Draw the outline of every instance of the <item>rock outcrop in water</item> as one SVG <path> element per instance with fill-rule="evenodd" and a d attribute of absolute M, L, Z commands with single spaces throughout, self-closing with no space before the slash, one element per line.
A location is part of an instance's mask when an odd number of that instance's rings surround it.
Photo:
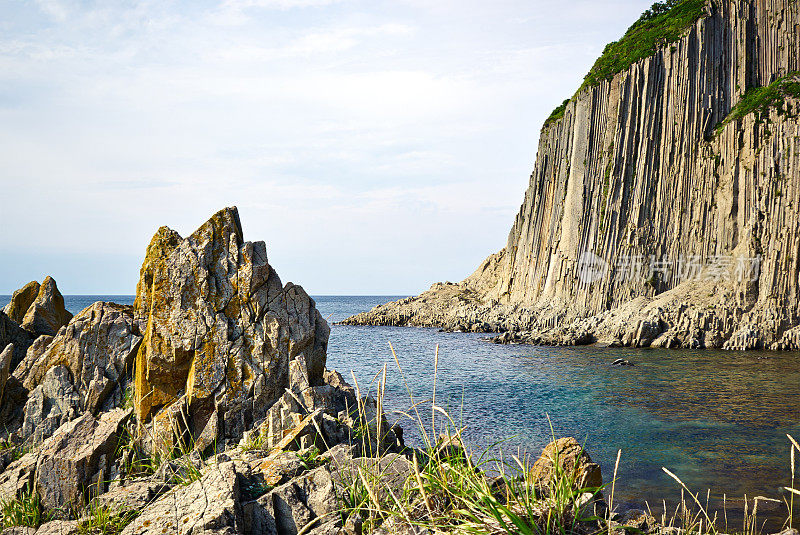
<path fill-rule="evenodd" d="M 791 0 L 684 0 L 669 16 L 693 15 L 673 43 L 667 37 L 653 43 L 653 53 L 612 75 L 596 76 L 644 26 L 634 26 L 618 44 L 609 47 L 580 90 L 542 128 L 535 166 L 521 207 L 503 250 L 487 258 L 471 276 L 457 284 L 436 284 L 420 296 L 384 305 L 345 321 L 350 324 L 435 326 L 457 330 L 504 333 L 496 341 L 559 344 L 607 343 L 614 345 L 745 349 L 756 348 L 797 349 L 800 345 L 798 278 L 800 270 L 800 123 L 800 77 L 800 4 Z"/>

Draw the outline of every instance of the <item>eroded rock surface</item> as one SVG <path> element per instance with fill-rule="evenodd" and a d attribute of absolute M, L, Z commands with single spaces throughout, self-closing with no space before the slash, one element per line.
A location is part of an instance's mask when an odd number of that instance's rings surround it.
<path fill-rule="evenodd" d="M 25 313 L 21 323 L 23 328 L 37 335 L 55 335 L 59 329 L 70 321 L 73 315 L 65 309 L 63 297 L 57 287 L 55 280 L 48 276 L 39 287 L 37 295 Z"/>
<path fill-rule="evenodd" d="M 0 351 L 4 350 L 9 344 L 14 344 L 14 351 L 10 368 L 12 372 L 22 360 L 34 339 L 33 335 L 22 328 L 8 317 L 5 313 L 0 312 Z"/>
<path fill-rule="evenodd" d="M 22 324 L 24 316 L 37 297 L 40 289 L 40 284 L 36 281 L 32 281 L 14 292 L 10 301 L 3 309 L 3 312 L 8 315 L 10 319 L 18 324 Z"/>
<path fill-rule="evenodd" d="M 81 396 L 79 407 L 81 411 L 96 413 L 109 397 L 114 397 L 117 405 L 121 402 L 124 391 L 126 370 L 129 377 L 135 352 L 141 340 L 133 320 L 132 307 L 98 301 L 81 312 L 49 342 L 45 349 L 27 369 L 20 370 L 17 375 L 25 387 L 32 391 L 41 384 L 47 372 L 56 366 L 62 366 L 69 370 L 70 381 Z"/>
<path fill-rule="evenodd" d="M 303 289 L 290 283 L 284 286 L 268 261 L 264 242 L 244 242 L 237 209 L 229 208 L 219 212 L 185 240 L 165 226 L 159 229 L 150 244 L 142 267 L 135 307 L 136 318 L 144 325 L 143 340 L 136 359 L 136 413 L 142 423 L 154 422 L 157 436 L 163 436 L 158 430 L 182 427 L 194 437 L 200 437 L 209 425 L 210 434 L 221 440 L 239 440 L 255 421 L 264 418 L 270 408 L 283 394 L 289 383 L 289 362 L 301 356 L 305 358 L 310 386 L 322 384 L 329 327 Z"/>

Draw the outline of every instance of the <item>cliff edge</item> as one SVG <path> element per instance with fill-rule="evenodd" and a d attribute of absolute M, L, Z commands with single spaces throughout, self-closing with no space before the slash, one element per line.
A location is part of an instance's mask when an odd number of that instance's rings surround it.
<path fill-rule="evenodd" d="M 345 320 L 349 324 L 432 326 L 456 330 L 503 333 L 496 341 L 559 344 L 607 343 L 613 345 L 747 349 L 800 349 L 798 305 L 800 174 L 800 6 L 795 0 L 672 0 L 649 9 L 619 41 L 609 44 L 575 95 L 556 109 L 542 128 L 535 165 L 526 194 L 503 249 L 487 258 L 470 277 L 459 283 L 438 283 L 419 296 L 387 304 Z"/>

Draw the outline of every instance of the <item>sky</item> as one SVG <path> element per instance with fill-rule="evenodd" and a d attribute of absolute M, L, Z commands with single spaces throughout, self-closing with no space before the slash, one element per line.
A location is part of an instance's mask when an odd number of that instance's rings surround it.
<path fill-rule="evenodd" d="M 0 294 L 7 294 L 31 280 L 54 276 L 63 294 L 134 294 L 144 250 L 158 227 L 166 224 L 185 237 L 223 206 L 238 206 L 246 240 L 265 240 L 270 262 L 284 281 L 299 283 L 311 294 L 412 295 L 438 281 L 464 279 L 486 256 L 503 248 L 533 168 L 540 127 L 553 108 L 572 95 L 606 43 L 619 38 L 651 0 L 393 0 L 273 0 L 72 2 L 66 0 L 0 1 Z"/>

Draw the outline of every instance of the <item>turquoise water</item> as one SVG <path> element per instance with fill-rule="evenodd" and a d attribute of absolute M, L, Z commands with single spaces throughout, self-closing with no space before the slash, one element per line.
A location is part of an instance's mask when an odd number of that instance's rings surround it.
<path fill-rule="evenodd" d="M 486 343 L 480 334 L 441 333 L 434 329 L 332 326 L 327 367 L 338 370 L 351 382 L 353 373 L 364 391 L 384 364 L 388 366 L 387 405 L 390 410 L 409 408 L 408 397 L 388 346 L 394 345 L 409 386 L 419 400 L 432 395 L 435 346 L 439 346 L 437 399 L 466 424 L 468 438 L 476 447 L 505 439 L 504 450 L 536 452 L 550 440 L 550 421 L 557 435 L 571 435 L 584 442 L 593 459 L 601 464 L 606 481 L 610 481 L 617 449 L 623 449 L 616 492 L 617 499 L 639 505 L 679 499 L 681 489 L 660 469 L 667 466 L 693 490 L 732 497 L 761 495 L 780 498 L 780 487 L 789 484 L 789 445 L 786 432 L 800 438 L 800 353 L 741 352 L 504 346 Z M 317 307 L 331 323 L 400 296 L 356 297 L 316 296 Z M 74 312 L 100 299 L 132 304 L 133 296 L 66 296 L 67 307 Z M 612 367 L 609 362 L 621 357 L 636 363 L 631 367 Z M 403 425 L 412 440 L 415 434 L 410 422 Z M 0 295 L 0 306 L 8 300 Z"/>

